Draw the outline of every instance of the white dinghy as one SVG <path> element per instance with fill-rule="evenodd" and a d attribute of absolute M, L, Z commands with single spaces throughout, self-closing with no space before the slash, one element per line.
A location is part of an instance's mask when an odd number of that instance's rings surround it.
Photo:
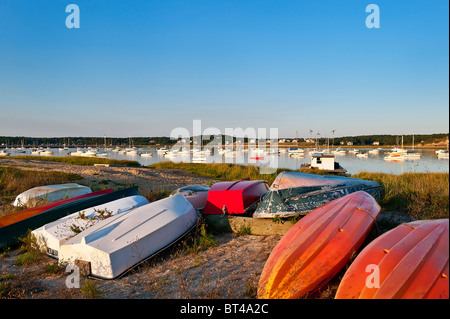
<path fill-rule="evenodd" d="M 145 197 L 138 195 L 126 197 L 80 211 L 69 215 L 47 224 L 32 231 L 32 233 L 35 237 L 40 249 L 53 257 L 57 257 L 61 245 L 66 241 L 72 237 L 101 221 L 111 217 L 131 210 L 149 203 Z"/>
<path fill-rule="evenodd" d="M 196 210 L 183 195 L 179 194 L 146 205 L 104 220 L 100 222 L 67 241 L 60 247 L 59 256 L 59 263 L 74 263 L 78 260 L 89 263 L 91 276 L 103 279 L 112 279 L 116 278 L 149 257 L 154 255 L 175 242 L 182 237 L 196 225 L 198 218 L 198 214 Z"/>
<path fill-rule="evenodd" d="M 90 188 L 86 186 L 81 185 L 74 183 L 65 183 L 67 184 L 62 184 L 42 186 L 33 188 L 26 191 L 18 195 L 14 201 L 13 205 L 17 207 L 22 206 L 34 206 L 39 203 L 44 201 L 48 202 L 52 202 L 68 198 L 84 195 L 92 192 Z"/>

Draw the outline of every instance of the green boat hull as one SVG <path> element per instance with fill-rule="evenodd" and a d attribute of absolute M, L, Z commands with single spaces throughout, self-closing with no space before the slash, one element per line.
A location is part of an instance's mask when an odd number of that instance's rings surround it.
<path fill-rule="evenodd" d="M 271 190 L 264 195 L 253 216 L 255 218 L 261 218 L 290 217 L 298 215 L 305 215 L 316 208 L 323 205 L 328 202 L 357 191 L 364 191 L 370 194 L 378 201 L 381 196 L 381 187 L 378 183 L 367 181 L 360 183 L 351 181 L 351 182 L 332 185 L 304 186 L 275 190 Z"/>

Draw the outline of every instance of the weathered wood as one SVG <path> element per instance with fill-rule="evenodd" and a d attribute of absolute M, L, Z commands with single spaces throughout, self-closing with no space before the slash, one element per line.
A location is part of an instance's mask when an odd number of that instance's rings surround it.
<path fill-rule="evenodd" d="M 242 233 L 245 229 L 250 230 L 250 234 L 257 235 L 283 235 L 294 225 L 288 221 L 284 221 L 275 222 L 271 219 L 235 216 L 227 215 L 203 215 L 207 224 L 208 229 L 213 232 L 227 232 Z"/>

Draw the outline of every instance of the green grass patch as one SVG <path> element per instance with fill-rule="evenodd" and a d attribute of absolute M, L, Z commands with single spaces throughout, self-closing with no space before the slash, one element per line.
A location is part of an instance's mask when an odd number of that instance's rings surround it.
<path fill-rule="evenodd" d="M 379 204 L 386 210 L 400 210 L 406 212 L 414 219 L 426 219 L 449 218 L 449 173 L 407 173 L 400 175 L 381 173 L 376 173 L 362 172 L 351 177 L 375 181 L 381 185 L 383 194 Z"/>

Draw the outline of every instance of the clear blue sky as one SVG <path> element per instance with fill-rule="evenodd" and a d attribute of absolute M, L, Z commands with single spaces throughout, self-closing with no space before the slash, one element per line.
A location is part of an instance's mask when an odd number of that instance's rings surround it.
<path fill-rule="evenodd" d="M 449 0 L 416 1 L 410 0 L 316 0 L 137 0 L 129 1 L 99 0 L 26 0 L 0 0 L 0 136 L 168 136 L 174 127 L 184 127 L 192 131 L 192 120 L 202 120 L 202 128 L 216 127 L 222 131 L 227 127 L 279 128 L 279 136 L 294 137 L 297 130 L 300 137 L 308 137 L 310 128 L 326 137 L 335 128 L 336 136 L 380 134 L 443 133 L 449 131 Z M 371 3 L 379 5 L 381 26 L 378 30 L 366 28 L 366 6 Z M 80 29 L 66 29 L 66 5 L 76 3 L 80 9 Z"/>

